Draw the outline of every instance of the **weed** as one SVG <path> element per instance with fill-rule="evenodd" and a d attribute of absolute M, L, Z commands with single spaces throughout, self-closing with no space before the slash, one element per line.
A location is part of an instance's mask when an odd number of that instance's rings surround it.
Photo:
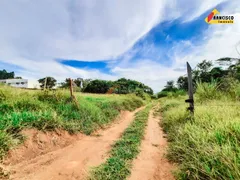
<path fill-rule="evenodd" d="M 134 158 L 138 155 L 139 151 L 140 144 L 144 134 L 144 130 L 148 119 L 148 115 L 152 105 L 148 105 L 145 109 L 137 113 L 135 118 L 131 125 L 126 129 L 122 136 L 120 140 L 119 140 L 114 144 L 112 149 L 110 153 L 110 156 L 105 163 L 97 167 L 92 170 L 91 175 L 89 179 L 106 180 L 121 180 L 126 179 L 129 174 L 130 176 L 131 163 Z"/>
<path fill-rule="evenodd" d="M 186 105 L 184 105 L 184 101 L 175 99 L 174 101 L 166 98 L 161 100 L 161 105 L 163 113 L 163 119 L 161 124 L 168 135 L 168 139 L 170 142 L 167 156 L 170 160 L 179 164 L 179 169 L 176 174 L 177 179 L 236 179 L 240 179 L 240 118 L 240 103 L 233 100 L 226 94 L 227 99 L 219 98 L 215 95 L 216 91 L 216 85 L 209 86 L 201 84 L 197 90 L 197 95 L 200 97 L 201 103 L 197 100 L 195 103 L 195 112 L 193 121 L 190 120 L 189 115 L 186 111 Z"/>

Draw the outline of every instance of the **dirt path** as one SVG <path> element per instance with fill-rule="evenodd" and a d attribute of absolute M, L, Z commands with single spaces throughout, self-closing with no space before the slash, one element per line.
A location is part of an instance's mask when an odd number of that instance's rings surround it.
<path fill-rule="evenodd" d="M 141 151 L 137 158 L 137 159 L 134 160 L 133 165 L 132 171 L 129 180 L 141 180 L 139 179 L 148 180 L 174 180 L 174 178 L 172 174 L 171 175 L 171 170 L 173 170 L 173 167 L 167 160 L 164 156 L 167 145 L 167 141 L 164 137 L 164 134 L 162 130 L 159 125 L 159 117 L 155 118 L 153 115 L 153 109 L 150 113 L 144 139 L 141 146 Z"/>
<path fill-rule="evenodd" d="M 44 179 L 51 180 L 72 180 L 83 179 L 86 175 L 90 167 L 100 165 L 107 157 L 107 153 L 110 149 L 112 144 L 120 137 L 122 133 L 128 126 L 134 118 L 134 114 L 142 108 L 140 108 L 133 112 L 124 112 L 121 116 L 120 120 L 115 123 L 108 129 L 99 131 L 96 136 L 86 136 L 69 146 L 62 149 L 39 156 L 33 159 L 24 161 L 10 167 L 11 174 L 10 179 L 23 180 L 40 180 Z"/>

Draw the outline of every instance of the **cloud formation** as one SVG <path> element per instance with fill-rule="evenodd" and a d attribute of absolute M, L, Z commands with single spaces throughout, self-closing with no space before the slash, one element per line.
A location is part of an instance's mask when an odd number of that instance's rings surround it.
<path fill-rule="evenodd" d="M 159 91 L 164 85 L 167 80 L 176 79 L 179 75 L 184 74 L 185 62 L 188 61 L 194 65 L 201 60 L 206 59 L 214 59 L 225 56 L 237 56 L 235 46 L 239 42 L 240 22 L 236 19 L 239 19 L 240 6 L 237 0 L 233 0 L 222 7 L 221 13 L 227 13 L 234 14 L 236 18 L 235 25 L 223 25 L 209 26 L 206 30 L 201 33 L 201 39 L 197 39 L 198 43 L 191 35 L 185 40 L 173 38 L 167 34 L 162 35 L 164 38 L 157 38 L 163 31 L 166 26 L 158 26 L 165 22 L 173 23 L 177 19 L 176 23 L 192 23 L 201 15 L 224 1 L 220 0 L 207 1 L 173 0 L 168 1 L 150 0 L 134 0 L 130 1 L 126 0 L 117 1 L 107 0 L 102 1 L 92 0 L 54 0 L 50 1 L 44 0 L 39 1 L 35 0 L 14 0 L 16 1 L 2 0 L 0 4 L 0 68 L 5 68 L 9 70 L 14 70 L 18 75 L 26 78 L 35 79 L 50 75 L 55 77 L 59 80 L 63 80 L 67 77 L 74 77 L 109 79 L 111 80 L 123 77 L 135 79 L 143 82 L 152 87 L 155 91 Z M 93 61 L 104 60 L 109 61 L 110 70 L 107 72 L 103 72 L 96 68 L 92 69 L 78 68 L 62 64 L 57 59 L 62 59 L 88 61 Z M 158 39 L 159 43 L 150 39 L 153 37 Z M 156 32 L 150 31 L 157 26 Z"/>

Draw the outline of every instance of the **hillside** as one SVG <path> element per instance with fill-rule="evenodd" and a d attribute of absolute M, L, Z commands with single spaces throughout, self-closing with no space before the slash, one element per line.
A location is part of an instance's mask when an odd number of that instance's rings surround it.
<path fill-rule="evenodd" d="M 45 131 L 51 131 L 55 129 L 62 129 L 72 133 L 81 132 L 86 134 L 90 134 L 96 130 L 103 127 L 108 124 L 116 118 L 122 110 L 127 110 L 131 111 L 143 105 L 144 103 L 142 99 L 133 95 L 99 95 L 75 93 L 77 101 L 76 103 L 71 100 L 68 91 L 35 91 L 18 89 L 5 86 L 0 86 L 0 157 L 3 157 L 6 152 L 12 147 L 22 142 L 23 138 L 20 133 L 23 129 L 34 128 Z"/>

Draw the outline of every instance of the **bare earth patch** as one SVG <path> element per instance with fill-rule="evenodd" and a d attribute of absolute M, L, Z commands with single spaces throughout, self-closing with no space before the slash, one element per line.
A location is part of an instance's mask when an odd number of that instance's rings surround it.
<path fill-rule="evenodd" d="M 149 117 L 147 126 L 144 138 L 141 145 L 141 151 L 137 158 L 134 160 L 131 175 L 129 178 L 131 180 L 138 180 L 142 179 L 147 180 L 174 180 L 174 178 L 171 172 L 174 168 L 174 166 L 168 162 L 168 161 L 165 157 L 165 153 L 167 146 L 167 141 L 164 137 L 164 133 L 159 125 L 159 117 L 157 118 L 156 119 L 153 115 L 153 110 L 152 110 Z"/>
<path fill-rule="evenodd" d="M 134 114 L 143 108 L 139 108 L 133 112 L 129 112 L 125 111 L 121 113 L 118 121 L 105 130 L 100 130 L 93 136 L 78 135 L 72 136 L 65 134 L 63 138 L 65 142 L 61 142 L 61 137 L 58 141 L 58 135 L 36 132 L 32 130 L 34 132 L 25 132 L 30 134 L 29 138 L 26 142 L 26 144 L 15 150 L 10 153 L 5 163 L 9 165 L 7 169 L 11 172 L 10 179 L 23 180 L 38 180 L 42 179 L 55 180 L 68 180 L 83 179 L 87 174 L 90 167 L 100 165 L 107 157 L 107 153 L 111 149 L 111 145 L 118 139 L 134 118 Z"/>

